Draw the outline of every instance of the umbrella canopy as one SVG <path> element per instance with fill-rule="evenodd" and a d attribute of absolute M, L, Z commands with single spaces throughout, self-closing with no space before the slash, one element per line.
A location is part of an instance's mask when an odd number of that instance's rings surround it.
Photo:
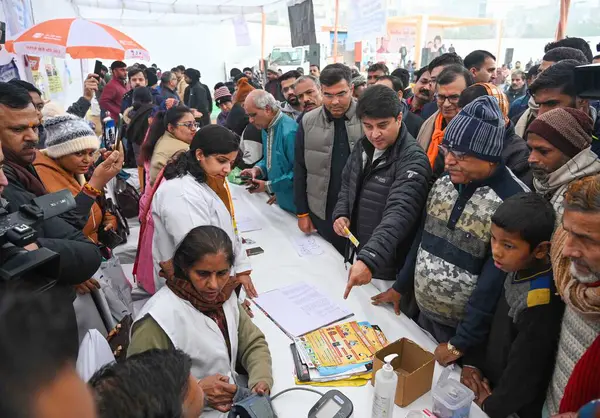
<path fill-rule="evenodd" d="M 148 51 L 135 41 L 123 33 L 109 26 L 84 19 L 74 18 L 49 20 L 31 27 L 20 34 L 15 39 L 7 41 L 6 47 L 9 52 L 42 56 L 51 56 L 63 58 L 68 54 L 74 59 L 90 59 L 97 58 L 118 60 L 129 59 L 139 59 L 146 60 L 150 59 Z"/>

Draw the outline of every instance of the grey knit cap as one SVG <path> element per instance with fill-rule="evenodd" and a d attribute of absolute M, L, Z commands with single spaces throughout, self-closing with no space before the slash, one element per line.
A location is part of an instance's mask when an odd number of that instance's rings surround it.
<path fill-rule="evenodd" d="M 63 156 L 89 149 L 99 150 L 100 141 L 90 126 L 85 120 L 69 114 L 48 118 L 44 120 L 44 128 L 47 136 L 45 143 L 47 155 L 52 158 L 59 158 Z"/>

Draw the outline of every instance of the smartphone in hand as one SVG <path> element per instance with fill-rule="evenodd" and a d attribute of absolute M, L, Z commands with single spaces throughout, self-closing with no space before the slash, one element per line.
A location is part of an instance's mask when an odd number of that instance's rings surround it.
<path fill-rule="evenodd" d="M 98 80 L 100 79 L 101 75 L 102 66 L 102 62 L 98 60 L 96 60 L 94 70 L 94 74 L 97 76 Z"/>

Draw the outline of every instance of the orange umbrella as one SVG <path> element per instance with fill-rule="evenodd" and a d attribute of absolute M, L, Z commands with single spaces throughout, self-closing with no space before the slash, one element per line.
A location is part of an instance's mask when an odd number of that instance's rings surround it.
<path fill-rule="evenodd" d="M 14 39 L 6 42 L 6 49 L 13 53 L 64 58 L 67 53 L 74 59 L 90 59 L 97 58 L 118 60 L 129 59 L 139 59 L 146 60 L 150 59 L 148 51 L 135 41 L 123 33 L 109 26 L 79 18 L 49 20 L 31 27 L 20 34 Z"/>

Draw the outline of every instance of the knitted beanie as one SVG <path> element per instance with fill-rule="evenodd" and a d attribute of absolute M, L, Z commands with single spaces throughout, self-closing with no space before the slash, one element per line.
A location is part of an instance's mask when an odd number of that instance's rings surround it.
<path fill-rule="evenodd" d="M 67 114 L 62 116 L 52 117 L 44 121 L 44 128 L 47 136 L 45 143 L 47 155 L 52 158 L 59 158 L 63 156 L 89 149 L 99 150 L 100 143 L 99 139 L 86 121 L 73 115 Z"/>
<path fill-rule="evenodd" d="M 463 108 L 458 115 L 454 117 L 446 127 L 442 144 L 454 151 L 464 152 L 485 161 L 500 162 L 503 149 L 505 130 L 504 117 L 499 107 L 498 101 L 490 96 L 483 96 L 476 99 Z"/>
<path fill-rule="evenodd" d="M 527 130 L 527 134 L 532 133 L 537 134 L 558 149 L 569 158 L 572 158 L 579 153 L 590 146 L 592 141 L 593 125 L 592 119 L 582 111 L 570 108 L 556 108 L 540 115 L 532 121 Z"/>
<path fill-rule="evenodd" d="M 231 94 L 229 90 L 226 86 L 222 86 L 215 90 L 214 94 L 214 98 L 217 105 L 219 105 L 223 102 L 231 101 Z"/>

